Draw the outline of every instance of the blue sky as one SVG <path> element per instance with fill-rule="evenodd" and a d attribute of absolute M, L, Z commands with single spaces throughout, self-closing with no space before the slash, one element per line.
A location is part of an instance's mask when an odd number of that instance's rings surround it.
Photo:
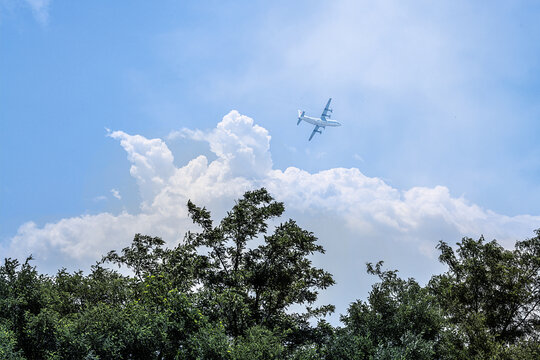
<path fill-rule="evenodd" d="M 186 2 L 0 0 L 0 250 L 10 257 L 32 252 L 43 269 L 54 270 L 63 264 L 84 267 L 109 248 L 123 246 L 137 230 L 161 235 L 173 244 L 188 226 L 180 210 L 188 196 L 220 214 L 246 188 L 264 184 L 290 208 L 289 214 L 318 235 L 328 251 L 324 264 L 337 275 L 339 288 L 330 295 L 353 301 L 351 282 L 363 290 L 369 282 L 363 275 L 365 262 L 382 259 L 408 276 L 426 279 L 426 271 L 439 270 L 433 249 L 438 239 L 455 242 L 462 236 L 496 237 L 508 245 L 540 228 L 540 65 L 540 5 L 535 2 L 492 2 L 444 1 L 436 2 L 286 1 Z M 334 117 L 344 124 L 307 142 L 311 128 L 306 123 L 296 127 L 296 111 L 299 107 L 316 116 L 329 96 L 334 98 Z M 172 209 L 178 210 L 179 216 L 160 215 Z"/>

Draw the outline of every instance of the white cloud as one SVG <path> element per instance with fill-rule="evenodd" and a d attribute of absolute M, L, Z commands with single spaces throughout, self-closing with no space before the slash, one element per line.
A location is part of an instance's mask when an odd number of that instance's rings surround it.
<path fill-rule="evenodd" d="M 132 164 L 130 169 L 130 173 L 137 181 L 143 201 L 142 206 L 146 206 L 148 202 L 153 200 L 162 187 L 168 182 L 169 177 L 173 175 L 175 171 L 172 154 L 164 142 L 160 139 L 147 139 L 139 135 L 129 135 L 121 131 L 115 131 L 107 135 L 113 138 L 119 140 L 121 145 L 128 154 L 128 159 Z"/>
<path fill-rule="evenodd" d="M 216 129 L 206 133 L 199 131 L 192 131 L 184 129 L 186 136 L 192 139 L 206 141 L 209 143 L 211 151 L 215 153 L 233 175 L 249 178 L 262 177 L 272 169 L 272 162 L 269 150 L 270 142 L 270 137 L 267 130 L 258 125 L 254 125 L 253 120 L 246 116 L 241 115 L 236 111 L 232 111 L 217 125 Z"/>
<path fill-rule="evenodd" d="M 122 198 L 119 191 L 116 189 L 111 189 L 111 192 L 113 196 L 117 199 L 121 200 Z"/>
<path fill-rule="evenodd" d="M 48 23 L 49 15 L 49 10 L 50 0 L 25 0 L 31 9 L 35 18 L 39 22 L 43 25 L 45 25 Z"/>
<path fill-rule="evenodd" d="M 195 140 L 208 142 L 217 159 L 211 162 L 204 156 L 198 156 L 182 167 L 175 167 L 173 155 L 163 140 L 147 138 L 118 131 L 112 132 L 109 136 L 120 141 L 131 163 L 130 173 L 136 179 L 142 198 L 140 211 L 136 215 L 125 212 L 116 215 L 108 213 L 71 217 L 40 227 L 31 222 L 22 225 L 12 239 L 8 253 L 19 256 L 33 253 L 39 261 L 53 269 L 67 263 L 83 266 L 91 263 L 111 249 L 125 246 L 137 232 L 163 237 L 169 243 L 176 243 L 191 225 L 185 206 L 188 199 L 208 208 L 220 217 L 245 190 L 264 186 L 279 200 L 285 202 L 288 216 L 298 220 L 300 224 L 318 235 L 328 252 L 324 257 L 317 258 L 318 263 L 335 274 L 339 285 L 329 293 L 339 297 L 341 302 L 331 300 L 343 307 L 358 296 L 349 289 L 366 285 L 358 282 L 358 274 L 364 273 L 363 262 L 381 259 L 420 278 L 436 266 L 434 247 L 438 240 L 457 241 L 462 236 L 497 238 L 510 247 L 514 240 L 531 236 L 533 229 L 540 227 L 540 216 L 525 215 L 512 217 L 499 214 L 470 203 L 463 197 L 452 197 L 448 188 L 441 186 L 431 188 L 417 187 L 404 191 L 394 188 L 381 179 L 364 175 L 358 168 L 334 168 L 313 174 L 292 166 L 284 170 L 273 169 L 270 151 L 270 137 L 267 130 L 255 124 L 252 119 L 232 110 L 212 131 L 183 130 L 181 134 Z"/>
<path fill-rule="evenodd" d="M 359 154 L 355 153 L 353 156 L 354 159 L 360 161 L 360 162 L 364 162 L 364 159 Z"/>

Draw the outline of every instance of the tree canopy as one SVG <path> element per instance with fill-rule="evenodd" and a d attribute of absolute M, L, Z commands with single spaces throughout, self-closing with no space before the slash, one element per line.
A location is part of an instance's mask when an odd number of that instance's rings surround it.
<path fill-rule="evenodd" d="M 332 275 L 312 264 L 312 255 L 325 253 L 314 234 L 302 228 L 292 219 L 278 222 L 284 211 L 284 204 L 276 201 L 264 188 L 245 193 L 220 222 L 214 222 L 208 210 L 188 202 L 188 212 L 200 231 L 188 232 L 181 243 L 170 249 L 162 238 L 137 233 L 129 247 L 106 254 L 88 272 L 60 270 L 54 275 L 39 274 L 30 257 L 23 262 L 6 258 L 0 269 L 0 359 L 11 359 L 536 359 L 540 358 L 540 231 L 532 238 L 516 242 L 514 250 L 504 249 L 494 240 L 464 238 L 453 247 L 444 242 L 439 242 L 440 261 L 448 267 L 446 273 L 434 275 L 425 287 L 413 279 L 400 279 L 397 270 L 385 270 L 382 261 L 367 265 L 367 272 L 379 278 L 367 295 L 360 294 L 341 317 L 342 325 L 334 328 L 323 318 L 335 309 L 332 305 L 320 305 L 317 300 L 320 292 L 334 284 Z"/>

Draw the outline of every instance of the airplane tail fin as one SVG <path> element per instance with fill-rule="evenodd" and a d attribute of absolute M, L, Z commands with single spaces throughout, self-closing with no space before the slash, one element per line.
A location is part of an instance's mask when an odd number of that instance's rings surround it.
<path fill-rule="evenodd" d="M 297 125 L 299 125 L 302 120 L 303 115 L 304 117 L 305 111 L 298 110 L 298 118 Z"/>

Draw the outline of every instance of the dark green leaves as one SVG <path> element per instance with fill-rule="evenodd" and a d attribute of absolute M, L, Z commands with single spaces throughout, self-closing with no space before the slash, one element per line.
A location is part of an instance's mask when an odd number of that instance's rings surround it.
<path fill-rule="evenodd" d="M 448 267 L 447 272 L 433 277 L 426 287 L 411 279 L 400 279 L 397 270 L 384 270 L 382 262 L 367 265 L 367 272 L 378 277 L 367 297 L 352 303 L 342 319 L 344 327 L 335 329 L 322 318 L 335 307 L 317 304 L 319 292 L 334 284 L 331 274 L 313 265 L 311 256 L 325 252 L 312 232 L 302 229 L 294 220 L 276 221 L 284 212 L 283 204 L 275 201 L 264 188 L 245 193 L 220 222 L 213 222 L 209 211 L 188 201 L 188 211 L 194 222 L 200 226 L 200 232 L 187 233 L 183 242 L 173 248 L 167 248 L 162 238 L 136 234 L 131 245 L 119 251 L 111 251 L 86 274 L 81 271 L 70 273 L 61 268 L 55 276 L 40 275 L 28 259 L 23 263 L 8 258 L 0 268 L 0 359 L 251 359 L 327 359 L 540 359 L 540 229 L 533 238 L 517 242 L 513 250 L 503 248 L 497 242 L 465 238 L 454 248 L 443 242 L 439 243 L 440 261 Z M 110 268 L 111 263 L 123 268 L 122 273 Z"/>
<path fill-rule="evenodd" d="M 318 290 L 326 288 L 334 283 L 331 275 L 323 270 L 313 267 L 310 258 L 315 252 L 323 253 L 324 249 L 316 243 L 316 237 L 311 233 L 300 228 L 294 221 L 290 220 L 277 226 L 271 235 L 267 235 L 269 221 L 281 215 L 284 210 L 283 204 L 275 201 L 264 188 L 246 193 L 227 214 L 218 226 L 214 227 L 208 211 L 189 202 L 188 207 L 193 221 L 201 226 L 202 233 L 189 233 L 186 237 L 186 243 L 199 248 L 199 253 L 205 249 L 209 260 L 209 269 L 200 279 L 204 285 L 206 308 L 211 310 L 208 316 L 225 319 L 226 332 L 235 337 L 244 335 L 249 327 L 257 325 L 269 328 L 292 329 L 299 327 L 299 321 L 305 327 L 309 318 L 313 316 L 323 316 L 334 309 L 330 306 L 307 310 L 302 316 L 285 312 L 288 307 L 295 304 L 312 304 L 317 298 Z M 219 304 L 213 303 L 214 299 L 220 299 Z"/>
<path fill-rule="evenodd" d="M 450 322 L 465 339 L 468 356 L 491 356 L 500 351 L 500 347 L 508 346 L 531 336 L 538 336 L 540 328 L 539 314 L 540 308 L 540 233 L 537 229 L 535 238 L 517 242 L 514 250 L 506 250 L 494 241 L 487 242 L 481 237 L 478 241 L 464 237 L 455 251 L 443 241 L 437 246 L 441 252 L 440 261 L 448 265 L 448 271 L 441 275 L 433 277 L 430 284 L 433 293 L 438 295 L 438 299 L 445 314 Z"/>

